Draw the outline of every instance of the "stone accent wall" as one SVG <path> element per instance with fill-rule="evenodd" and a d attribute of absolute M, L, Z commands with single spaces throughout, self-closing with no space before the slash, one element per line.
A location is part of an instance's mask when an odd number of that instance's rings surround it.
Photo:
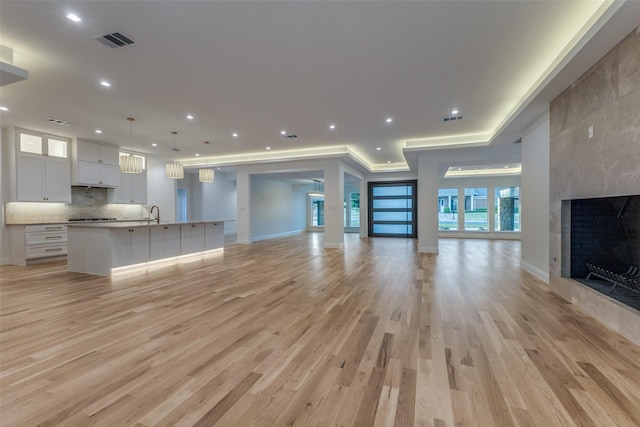
<path fill-rule="evenodd" d="M 562 261 L 567 254 L 562 254 L 562 248 L 568 245 L 562 243 L 561 229 L 570 227 L 570 215 L 561 201 L 576 199 L 640 194 L 640 27 L 629 35 L 551 103 L 550 113 L 550 285 L 552 290 L 564 298 L 574 303 L 615 330 L 640 344 L 640 312 L 622 305 L 574 281 L 561 277 Z M 590 126 L 594 135 L 589 139 Z"/>

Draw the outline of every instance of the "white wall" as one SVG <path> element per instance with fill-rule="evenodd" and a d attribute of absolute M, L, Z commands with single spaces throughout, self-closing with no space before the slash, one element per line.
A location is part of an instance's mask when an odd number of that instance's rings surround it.
<path fill-rule="evenodd" d="M 251 234 L 251 241 L 261 240 L 298 233 L 304 231 L 306 224 L 306 192 L 294 185 L 284 182 L 261 178 L 257 176 L 251 176 Z"/>
<path fill-rule="evenodd" d="M 147 195 L 147 200 L 149 205 L 157 205 L 160 209 L 162 221 L 176 221 L 176 180 L 172 179 L 166 178 L 165 166 L 165 162 L 159 162 L 155 160 L 147 159 L 147 178 L 148 182 Z"/>
<path fill-rule="evenodd" d="M 549 283 L 549 216 L 550 138 L 550 128 L 549 113 L 547 112 L 532 125 L 524 131 L 522 139 L 522 163 L 523 167 L 521 181 L 521 221 L 522 225 L 521 240 L 521 264 L 522 268 L 544 281 Z"/>
<path fill-rule="evenodd" d="M 201 183 L 196 180 L 201 190 L 201 206 L 200 219 L 205 220 L 234 220 L 225 223 L 224 230 L 226 234 L 232 234 L 236 233 L 237 206 L 237 197 L 236 182 L 227 178 L 225 174 L 216 171 L 215 179 L 213 183 Z"/>
<path fill-rule="evenodd" d="M 1 212 L 0 235 L 0 264 L 9 264 L 10 252 L 10 246 L 8 229 L 5 224 L 5 204 L 9 199 L 10 190 L 9 187 L 9 168 L 8 149 L 5 134 L 6 130 L 2 129 L 0 133 L 0 194 Z"/>

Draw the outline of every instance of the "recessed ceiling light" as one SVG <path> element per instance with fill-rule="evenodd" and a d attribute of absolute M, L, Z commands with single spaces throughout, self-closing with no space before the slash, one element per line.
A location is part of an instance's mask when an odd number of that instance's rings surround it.
<path fill-rule="evenodd" d="M 283 131 L 280 131 L 281 136 L 282 135 L 286 135 L 287 134 L 286 130 L 281 130 Z"/>
<path fill-rule="evenodd" d="M 194 116 L 190 114 L 189 113 L 186 117 L 186 119 L 191 120 L 195 119 L 194 118 Z"/>
<path fill-rule="evenodd" d="M 239 136 L 238 133 L 234 133 L 233 132 L 232 137 L 237 138 Z"/>
<path fill-rule="evenodd" d="M 381 147 L 377 147 L 376 150 L 379 151 L 381 150 Z"/>
<path fill-rule="evenodd" d="M 221 170 L 221 168 L 219 167 L 215 168 L 218 170 Z"/>
<path fill-rule="evenodd" d="M 451 111 L 452 116 L 453 115 L 455 115 L 459 113 L 459 110 L 455 108 Z"/>
<path fill-rule="evenodd" d="M 3 111 L 9 111 L 9 108 L 5 106 L 0 106 L 0 110 Z"/>
<path fill-rule="evenodd" d="M 392 162 L 388 160 L 387 163 L 390 164 Z"/>
<path fill-rule="evenodd" d="M 387 124 L 388 122 L 388 124 L 393 122 L 393 118 L 391 117 L 387 117 L 385 121 Z"/>
<path fill-rule="evenodd" d="M 462 171 L 462 168 L 457 168 L 458 171 Z"/>
<path fill-rule="evenodd" d="M 195 156 L 198 157 L 201 155 L 199 153 L 195 153 Z"/>
<path fill-rule="evenodd" d="M 154 147 L 158 147 L 156 146 L 159 144 L 155 143 L 150 144 Z"/>
<path fill-rule="evenodd" d="M 67 18 L 72 21 L 76 23 L 81 22 L 82 20 L 82 19 L 73 13 L 70 13 L 66 15 Z"/>
<path fill-rule="evenodd" d="M 111 87 L 111 83 L 105 80 L 103 80 L 100 82 L 100 86 L 101 85 L 105 87 Z"/>
<path fill-rule="evenodd" d="M 98 129 L 97 130 L 96 128 L 95 133 L 100 134 L 102 134 L 102 130 Z"/>
<path fill-rule="evenodd" d="M 330 124 L 329 126 L 329 130 L 330 129 L 334 130 L 336 127 L 336 125 L 334 124 Z"/>
<path fill-rule="evenodd" d="M 272 147 L 268 146 L 267 145 L 266 150 L 271 150 L 271 148 Z"/>

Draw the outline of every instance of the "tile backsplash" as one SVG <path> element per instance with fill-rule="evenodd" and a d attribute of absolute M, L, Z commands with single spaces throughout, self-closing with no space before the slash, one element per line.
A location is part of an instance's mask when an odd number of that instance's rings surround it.
<path fill-rule="evenodd" d="M 31 203 L 17 202 L 10 202 L 6 204 L 5 209 L 6 224 L 27 224 L 46 223 L 65 222 L 73 218 L 116 218 L 120 220 L 128 220 L 148 218 L 149 214 L 149 206 L 142 205 L 108 204 L 108 189 L 102 188 L 72 187 L 72 204 L 35 202 Z"/>

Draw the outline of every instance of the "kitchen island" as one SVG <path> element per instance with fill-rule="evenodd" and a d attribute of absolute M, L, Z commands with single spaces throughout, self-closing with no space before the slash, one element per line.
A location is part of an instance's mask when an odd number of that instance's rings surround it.
<path fill-rule="evenodd" d="M 143 221 L 68 224 L 68 240 L 67 271 L 78 272 L 106 276 L 110 276 L 114 268 L 128 266 L 214 250 L 222 250 L 224 246 L 224 220 L 216 221 L 167 222 Z"/>

